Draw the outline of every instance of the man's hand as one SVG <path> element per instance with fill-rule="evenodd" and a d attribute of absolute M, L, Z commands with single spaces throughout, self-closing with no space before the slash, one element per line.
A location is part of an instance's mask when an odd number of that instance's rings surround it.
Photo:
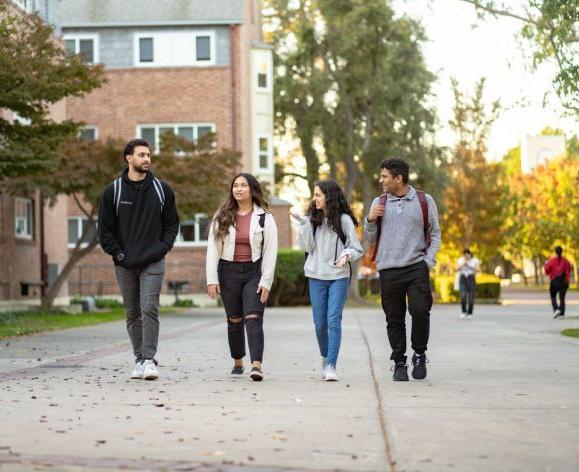
<path fill-rule="evenodd" d="M 376 221 L 378 217 L 382 217 L 384 214 L 384 205 L 378 204 L 374 204 L 371 208 L 367 218 L 368 222 L 372 223 Z"/>
<path fill-rule="evenodd" d="M 259 284 L 257 291 L 257 293 L 261 293 L 260 299 L 261 303 L 266 303 L 268 299 L 270 291 L 260 285 Z"/>
<path fill-rule="evenodd" d="M 208 294 L 212 299 L 216 299 L 216 298 L 220 292 L 220 288 L 219 284 L 212 284 L 207 286 Z"/>

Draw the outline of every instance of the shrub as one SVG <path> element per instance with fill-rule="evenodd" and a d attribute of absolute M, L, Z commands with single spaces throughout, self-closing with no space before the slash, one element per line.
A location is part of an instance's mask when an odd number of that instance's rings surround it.
<path fill-rule="evenodd" d="M 99 308 L 111 309 L 114 308 L 123 308 L 124 306 L 122 302 L 118 300 L 114 299 L 109 299 L 101 298 L 103 299 L 96 298 L 95 301 L 96 307 Z"/>
<path fill-rule="evenodd" d="M 305 260 L 303 252 L 299 250 L 287 249 L 279 249 L 277 257 L 276 270 L 269 301 L 270 306 L 291 306 L 309 304 L 309 296 L 305 288 L 304 264 Z"/>
<path fill-rule="evenodd" d="M 476 279 L 477 284 L 476 297 L 477 299 L 489 301 L 498 301 L 501 292 L 500 279 L 492 274 L 477 274 Z M 457 302 L 461 299 L 459 292 L 454 290 L 454 284 L 455 276 L 445 275 L 434 276 L 434 285 L 435 291 L 438 295 L 440 303 L 448 303 Z"/>
<path fill-rule="evenodd" d="M 193 300 L 189 299 L 179 299 L 175 301 L 172 306 L 175 307 L 196 307 L 196 305 Z"/>

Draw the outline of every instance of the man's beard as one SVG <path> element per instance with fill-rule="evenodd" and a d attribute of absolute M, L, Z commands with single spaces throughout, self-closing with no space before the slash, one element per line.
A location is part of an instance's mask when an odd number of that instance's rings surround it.
<path fill-rule="evenodd" d="M 148 172 L 148 168 L 146 169 L 141 166 L 134 165 L 133 168 L 136 172 L 143 174 L 146 174 Z"/>

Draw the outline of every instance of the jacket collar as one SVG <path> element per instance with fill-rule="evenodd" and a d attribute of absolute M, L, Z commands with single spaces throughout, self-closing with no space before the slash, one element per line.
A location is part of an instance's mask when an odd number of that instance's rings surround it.
<path fill-rule="evenodd" d="M 393 201 L 402 200 L 412 200 L 416 195 L 416 191 L 413 186 L 409 186 L 409 190 L 405 196 L 401 197 L 399 197 L 391 193 L 388 193 L 388 200 L 395 200 Z"/>

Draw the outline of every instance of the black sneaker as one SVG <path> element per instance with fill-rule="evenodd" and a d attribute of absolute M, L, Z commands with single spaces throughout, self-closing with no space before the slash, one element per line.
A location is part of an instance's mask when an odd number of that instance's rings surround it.
<path fill-rule="evenodd" d="M 231 372 L 232 377 L 233 376 L 236 376 L 243 375 L 244 371 L 244 367 L 242 366 L 234 366 Z"/>
<path fill-rule="evenodd" d="M 396 361 L 395 365 L 393 366 L 391 370 L 393 370 L 393 380 L 396 381 L 408 381 L 409 379 L 407 371 L 407 367 L 405 359 L 400 361 Z"/>
<path fill-rule="evenodd" d="M 255 381 L 262 381 L 263 379 L 263 374 L 260 368 L 256 367 L 253 367 L 250 374 L 250 378 Z"/>
<path fill-rule="evenodd" d="M 415 353 L 412 358 L 413 369 L 412 372 L 412 377 L 415 379 L 422 379 L 426 378 L 427 372 L 426 364 L 428 361 L 424 353 Z"/>

